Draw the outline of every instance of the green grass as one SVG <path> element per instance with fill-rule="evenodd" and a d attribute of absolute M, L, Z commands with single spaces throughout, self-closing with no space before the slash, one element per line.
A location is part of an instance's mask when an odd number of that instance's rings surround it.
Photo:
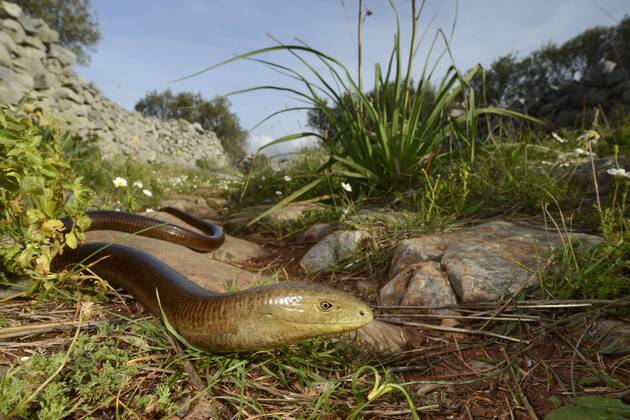
<path fill-rule="evenodd" d="M 360 354 L 338 340 L 316 339 L 274 351 L 263 351 L 245 354 L 213 354 L 190 349 L 181 355 L 168 344 L 162 328 L 152 321 L 141 320 L 118 325 L 102 326 L 92 333 L 80 332 L 67 350 L 37 353 L 11 367 L 0 380 L 0 414 L 4 416 L 11 414 L 23 417 L 57 418 L 72 415 L 103 417 L 118 415 L 135 415 L 153 417 L 169 416 L 180 412 L 202 395 L 214 396 L 231 414 L 245 409 L 249 415 L 270 414 L 281 417 L 281 412 L 310 418 L 331 415 L 349 415 L 368 394 L 373 384 L 369 378 L 357 374 L 359 368 L 371 360 L 369 356 Z M 195 390 L 184 371 L 184 361 L 192 364 L 205 385 L 203 390 Z M 387 376 L 387 383 L 395 379 Z M 39 387 L 47 380 L 45 388 Z"/>

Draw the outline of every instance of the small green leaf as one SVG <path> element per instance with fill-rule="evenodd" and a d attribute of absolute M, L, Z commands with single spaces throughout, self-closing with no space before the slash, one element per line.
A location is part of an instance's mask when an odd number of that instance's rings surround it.
<path fill-rule="evenodd" d="M 72 249 L 76 249 L 77 245 L 77 239 L 74 233 L 72 232 L 65 234 L 65 241 L 69 248 L 70 247 Z"/>

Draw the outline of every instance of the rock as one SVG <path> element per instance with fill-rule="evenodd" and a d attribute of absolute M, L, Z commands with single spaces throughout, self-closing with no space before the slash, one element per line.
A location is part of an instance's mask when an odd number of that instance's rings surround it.
<path fill-rule="evenodd" d="M 554 124 L 558 126 L 575 126 L 577 120 L 581 113 L 579 110 L 573 109 L 565 109 L 558 112 L 554 120 Z"/>
<path fill-rule="evenodd" d="M 2 1 L 0 5 L 0 11 L 3 16 L 7 16 L 14 19 L 18 19 L 22 15 L 22 11 L 20 7 L 16 4 L 11 2 L 6 1 Z"/>
<path fill-rule="evenodd" d="M 626 91 L 622 94 L 622 99 L 625 104 L 630 104 L 630 89 Z"/>
<path fill-rule="evenodd" d="M 17 46 L 10 35 L 6 32 L 2 31 L 0 31 L 0 45 L 2 45 L 6 48 L 11 52 L 15 53 L 17 48 Z"/>
<path fill-rule="evenodd" d="M 625 91 L 630 90 L 630 80 L 626 80 L 626 81 L 619 83 L 616 87 L 612 89 L 611 94 L 614 95 L 620 95 L 624 93 Z"/>
<path fill-rule="evenodd" d="M 319 241 L 329 234 L 333 233 L 337 226 L 337 223 L 320 223 L 313 225 L 296 235 L 293 242 L 302 243 L 314 243 Z"/>
<path fill-rule="evenodd" d="M 271 224 L 275 226 L 287 226 L 294 222 L 296 222 L 301 219 L 308 216 L 308 214 L 321 212 L 325 210 L 324 207 L 314 204 L 290 204 L 267 216 L 263 219 L 265 223 Z"/>
<path fill-rule="evenodd" d="M 400 241 L 397 246 L 393 254 L 389 277 L 391 279 L 406 268 L 415 263 L 427 261 L 435 261 L 439 262 L 448 244 L 451 239 L 451 235 L 429 235 Z"/>
<path fill-rule="evenodd" d="M 557 109 L 556 103 L 552 102 L 544 105 L 538 110 L 538 114 L 544 116 L 546 116 Z"/>
<path fill-rule="evenodd" d="M 307 273 L 312 273 L 333 267 L 339 261 L 352 255 L 358 248 L 361 243 L 368 235 L 362 231 L 337 231 L 327 236 L 310 249 L 304 256 L 300 262 L 300 264 Z"/>
<path fill-rule="evenodd" d="M 202 287 L 215 291 L 225 292 L 224 284 L 228 284 L 235 280 L 240 288 L 247 288 L 261 279 L 257 275 L 225 262 L 214 259 L 211 253 L 204 253 L 196 252 L 182 246 L 165 241 L 118 232 L 117 231 L 91 231 L 86 234 L 88 242 L 112 242 L 123 243 L 146 251 L 167 264 Z M 194 231 L 193 227 L 187 225 L 170 215 L 151 213 L 149 216 L 183 225 Z M 232 247 L 232 254 L 241 255 L 236 249 Z M 231 241 L 226 244 L 227 248 L 235 244 Z M 229 248 L 224 250 L 224 255 L 230 252 Z"/>
<path fill-rule="evenodd" d="M 610 94 L 610 90 L 603 88 L 592 88 L 587 91 L 584 97 L 584 101 L 587 106 L 601 105 L 609 98 Z"/>
<path fill-rule="evenodd" d="M 588 90 L 589 89 L 585 86 L 583 85 L 579 85 L 575 90 L 571 96 L 571 106 L 575 108 L 582 109 L 584 105 L 584 98 Z"/>
<path fill-rule="evenodd" d="M 436 297 L 423 297 L 421 291 L 426 290 L 427 284 L 439 284 L 440 280 L 436 273 L 439 269 L 444 272 L 459 301 L 472 302 L 497 299 L 508 293 L 512 293 L 524 284 L 535 270 L 539 269 L 551 251 L 556 248 L 562 246 L 562 239 L 557 233 L 544 231 L 535 227 L 502 221 L 493 221 L 481 225 L 440 234 L 426 235 L 401 242 L 394 254 L 392 265 L 392 274 L 397 274 L 381 291 L 381 297 L 387 302 L 416 302 L 421 300 L 441 302 L 450 299 L 444 290 L 435 291 Z M 571 240 L 581 240 L 584 247 L 589 248 L 599 243 L 601 238 L 587 234 L 571 233 Z M 410 283 L 419 293 L 410 293 L 409 289 Z"/>
<path fill-rule="evenodd" d="M 379 294 L 380 303 L 384 305 L 403 306 L 439 306 L 457 304 L 457 298 L 445 273 L 443 272 L 439 263 L 432 261 L 425 261 L 410 265 L 391 280 L 382 288 Z M 427 310 L 427 312 L 441 314 L 450 312 L 444 309 Z"/>
<path fill-rule="evenodd" d="M 4 45 L 0 43 L 0 66 L 12 67 L 12 59 L 8 49 Z"/>
<path fill-rule="evenodd" d="M 73 65 L 76 61 L 76 55 L 69 50 L 59 46 L 56 44 L 51 44 L 50 46 L 48 55 L 59 60 L 63 65 Z"/>
<path fill-rule="evenodd" d="M 459 299 L 464 302 L 473 302 L 493 300 L 514 292 L 530 279 L 531 275 L 544 264 L 544 260 L 554 248 L 562 247 L 562 239 L 554 232 L 546 232 L 538 229 L 519 226 L 508 222 L 490 222 L 467 232 L 468 234 L 451 243 L 444 253 L 441 263 Z M 584 239 L 594 245 L 602 239 L 586 234 L 572 233 L 571 240 Z M 490 229 L 489 236 L 483 237 L 476 234 L 479 228 Z"/>
<path fill-rule="evenodd" d="M 386 354 L 398 353 L 406 349 L 409 345 L 409 337 L 402 327 L 376 320 L 355 332 L 345 334 L 344 337 L 357 340 L 351 343 L 359 349 L 367 351 L 375 351 L 379 353 Z"/>
<path fill-rule="evenodd" d="M 606 76 L 606 86 L 615 86 L 620 83 L 629 80 L 629 76 L 627 70 L 623 68 L 616 68 Z"/>
<path fill-rule="evenodd" d="M 35 89 L 30 99 L 35 102 L 33 106 L 46 110 L 47 114 L 58 120 L 62 129 L 70 129 L 82 137 L 96 136 L 103 156 L 107 160 L 121 155 L 132 156 L 139 161 L 167 163 L 193 169 L 197 160 L 208 162 L 217 167 L 227 166 L 229 162 L 218 137 L 211 131 L 202 130 L 190 123 L 174 120 L 168 123 L 127 111 L 101 95 L 98 89 L 81 78 L 72 66 L 76 60 L 74 53 L 58 44 L 59 34 L 53 30 L 41 19 L 35 19 L 21 12 L 20 7 L 4 1 L 0 6 L 0 67 L 9 71 L 0 70 L 3 76 L 0 80 L 0 102 L 13 106 L 30 90 Z M 89 109 L 83 105 L 89 104 Z"/>
<path fill-rule="evenodd" d="M 6 30 L 11 37 L 15 44 L 20 44 L 23 42 L 26 35 L 24 30 L 22 26 L 17 21 L 10 19 L 4 19 L 1 23 L 1 27 L 3 31 Z"/>

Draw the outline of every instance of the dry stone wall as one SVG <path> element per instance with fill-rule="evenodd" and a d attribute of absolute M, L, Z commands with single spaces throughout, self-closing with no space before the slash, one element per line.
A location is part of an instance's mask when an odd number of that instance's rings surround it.
<path fill-rule="evenodd" d="M 81 136 L 96 136 L 104 158 L 111 158 L 121 155 L 131 156 L 141 161 L 169 163 L 193 168 L 197 160 L 208 161 L 222 167 L 229 163 L 219 140 L 213 132 L 205 130 L 198 124 L 191 124 L 183 120 L 162 121 L 156 118 L 147 118 L 136 112 L 130 112 L 102 95 L 95 85 L 84 80 L 73 68 L 76 58 L 74 54 L 58 44 L 59 34 L 47 26 L 43 20 L 32 18 L 23 12 L 16 4 L 3 1 L 0 5 L 0 102 L 9 105 L 16 105 L 25 94 L 33 99 L 33 104 Z"/>
<path fill-rule="evenodd" d="M 630 108 L 630 80 L 628 71 L 612 61 L 602 61 L 590 69 L 585 76 L 578 81 L 574 80 L 564 82 L 552 87 L 540 98 L 530 98 L 524 103 L 513 104 L 513 108 L 522 111 L 527 110 L 530 114 L 547 120 L 558 126 L 570 126 L 581 125 L 590 126 L 595 114 L 595 110 L 599 108 L 606 112 L 610 112 L 616 107 L 624 106 Z"/>

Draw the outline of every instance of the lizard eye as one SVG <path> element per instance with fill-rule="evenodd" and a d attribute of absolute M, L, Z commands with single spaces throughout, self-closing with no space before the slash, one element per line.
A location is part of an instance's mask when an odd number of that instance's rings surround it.
<path fill-rule="evenodd" d="M 322 311 L 329 311 L 333 308 L 333 304 L 331 302 L 324 300 L 320 302 L 319 306 Z"/>

